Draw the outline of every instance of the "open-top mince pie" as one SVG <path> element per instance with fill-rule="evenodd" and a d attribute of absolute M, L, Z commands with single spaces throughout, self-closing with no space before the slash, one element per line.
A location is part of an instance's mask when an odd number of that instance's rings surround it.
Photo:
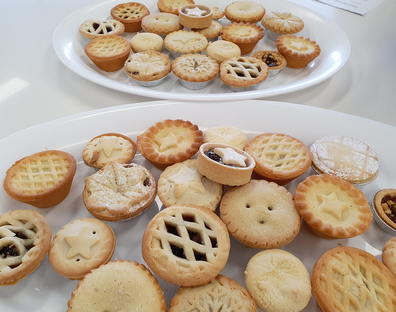
<path fill-rule="evenodd" d="M 0 216 L 0 285 L 13 285 L 37 268 L 48 252 L 51 242 L 52 234 L 50 225 L 43 215 L 36 210 L 15 210 L 6 213 Z"/>
<path fill-rule="evenodd" d="M 196 286 L 205 284 L 214 279 L 224 267 L 228 259 L 230 246 L 229 234 L 224 224 L 217 215 L 208 209 L 193 205 L 173 205 L 159 212 L 149 223 L 144 233 L 142 241 L 142 254 L 145 261 L 154 274 L 171 283 L 182 286 Z"/>

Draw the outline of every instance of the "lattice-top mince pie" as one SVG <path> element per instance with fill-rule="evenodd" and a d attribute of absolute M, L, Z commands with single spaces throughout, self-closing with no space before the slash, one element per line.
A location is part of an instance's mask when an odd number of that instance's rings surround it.
<path fill-rule="evenodd" d="M 13 285 L 37 268 L 48 252 L 51 242 L 52 234 L 50 225 L 43 215 L 36 210 L 15 210 L 6 213 L 0 216 L 0 285 Z"/>
<path fill-rule="evenodd" d="M 220 76 L 222 81 L 227 85 L 234 91 L 246 91 L 255 88 L 269 77 L 269 70 L 267 65 L 262 61 L 258 59 L 251 57 L 236 57 L 223 61 L 220 66 Z"/>
<path fill-rule="evenodd" d="M 121 22 L 114 20 L 106 20 L 90 19 L 81 24 L 79 31 L 84 37 L 91 39 L 108 35 L 120 35 L 125 31 L 125 26 Z"/>
<path fill-rule="evenodd" d="M 167 208 L 158 213 L 149 223 L 144 233 L 142 241 L 142 250 L 143 258 L 154 274 L 171 283 L 182 286 L 196 286 L 206 284 L 215 278 L 224 267 L 228 259 L 230 246 L 229 234 L 226 227 L 219 217 L 208 209 L 192 205 L 175 205 Z"/>
<path fill-rule="evenodd" d="M 76 161 L 72 155 L 63 151 L 53 150 L 49 150 L 33 154 L 18 161 L 7 170 L 3 185 L 4 189 L 9 196 L 21 202 L 40 208 L 46 208 L 54 206 L 63 201 L 69 193 L 71 186 L 77 167 Z"/>
<path fill-rule="evenodd" d="M 141 3 L 135 2 L 125 3 L 119 4 L 111 9 L 111 16 L 116 20 L 124 24 L 125 28 L 125 32 L 130 32 L 128 33 L 137 32 L 142 29 L 141 25 L 142 19 L 146 16 L 150 14 L 150 12 L 146 6 Z"/>
<path fill-rule="evenodd" d="M 137 138 L 137 146 L 142 155 L 152 164 L 158 169 L 163 170 L 168 166 L 191 158 L 198 150 L 203 141 L 203 134 L 201 130 L 199 130 L 198 126 L 193 124 L 189 121 L 185 121 L 180 119 L 174 120 L 167 119 L 157 123 L 149 128 Z"/>

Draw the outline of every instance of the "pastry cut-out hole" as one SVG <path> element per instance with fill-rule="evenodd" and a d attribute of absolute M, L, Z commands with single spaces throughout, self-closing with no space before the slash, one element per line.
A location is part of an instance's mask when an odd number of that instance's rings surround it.
<path fill-rule="evenodd" d="M 81 260 L 78 258 L 77 257 L 76 262 L 79 262 Z"/>
<path fill-rule="evenodd" d="M 207 261 L 206 255 L 198 252 L 197 253 L 194 249 L 194 254 L 196 261 Z"/>
<path fill-rule="evenodd" d="M 205 228 L 210 229 L 208 230 L 212 230 L 210 226 L 205 222 L 204 221 Z"/>
<path fill-rule="evenodd" d="M 96 231 L 92 231 L 92 234 L 96 234 Z"/>
<path fill-rule="evenodd" d="M 266 222 L 262 220 L 261 221 L 260 219 L 259 224 L 264 224 Z"/>
<path fill-rule="evenodd" d="M 273 210 L 273 207 L 269 206 L 268 205 L 268 210 L 271 211 Z"/>
<path fill-rule="evenodd" d="M 250 204 L 246 204 L 245 207 L 249 209 L 251 207 Z"/>
<path fill-rule="evenodd" d="M 176 236 L 180 237 L 180 236 L 176 227 L 170 224 L 166 223 L 165 225 L 166 225 L 167 232 Z"/>
<path fill-rule="evenodd" d="M 184 249 L 181 247 L 176 246 L 171 244 L 170 246 L 173 254 L 174 255 L 177 257 L 181 258 L 186 259 L 185 252 L 184 254 Z"/>
<path fill-rule="evenodd" d="M 21 239 L 28 239 L 28 238 L 24 233 L 20 232 L 15 232 L 15 237 L 17 237 Z"/>
<path fill-rule="evenodd" d="M 195 217 L 192 215 L 187 215 L 183 214 L 182 217 L 184 221 L 191 222 L 195 222 Z"/>
<path fill-rule="evenodd" d="M 188 230 L 188 233 L 191 240 L 197 243 L 202 245 L 203 243 L 202 239 L 200 234 L 196 232 Z"/>
<path fill-rule="evenodd" d="M 5 259 L 9 257 L 14 257 L 19 256 L 19 253 L 15 245 L 14 244 L 10 244 L 10 245 L 5 246 L 1 249 L 0 250 L 0 257 L 1 259 Z"/>
<path fill-rule="evenodd" d="M 210 238 L 211 242 L 212 248 L 214 248 L 218 247 L 217 243 L 217 239 L 215 238 L 210 237 L 212 238 Z"/>

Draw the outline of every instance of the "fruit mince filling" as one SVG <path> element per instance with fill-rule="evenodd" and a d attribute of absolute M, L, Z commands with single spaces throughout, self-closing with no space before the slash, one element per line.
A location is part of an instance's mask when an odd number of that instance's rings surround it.
<path fill-rule="evenodd" d="M 396 196 L 393 196 L 387 195 L 383 197 L 381 201 L 381 205 L 385 213 L 389 218 L 389 219 L 395 223 L 396 223 Z"/>

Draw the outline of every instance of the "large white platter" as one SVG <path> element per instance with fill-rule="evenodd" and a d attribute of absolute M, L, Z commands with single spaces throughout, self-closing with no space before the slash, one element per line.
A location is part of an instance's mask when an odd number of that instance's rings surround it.
<path fill-rule="evenodd" d="M 90 40 L 81 35 L 78 30 L 81 24 L 86 20 L 95 18 L 102 19 L 110 19 L 110 9 L 121 2 L 118 0 L 108 0 L 80 9 L 63 20 L 55 30 L 53 36 L 53 46 L 57 55 L 66 66 L 83 78 L 105 87 L 128 93 L 155 98 L 177 100 L 201 101 L 207 99 L 213 101 L 253 99 L 268 97 L 300 90 L 317 84 L 329 78 L 341 69 L 346 63 L 350 55 L 351 47 L 349 39 L 343 30 L 333 21 L 303 6 L 284 0 L 260 0 L 259 2 L 269 11 L 293 12 L 304 20 L 305 26 L 300 35 L 315 41 L 320 45 L 322 51 L 320 56 L 304 69 L 295 69 L 285 68 L 276 76 L 267 79 L 257 90 L 245 92 L 232 92 L 218 77 L 207 87 L 202 90 L 195 91 L 184 88 L 172 73 L 163 83 L 158 86 L 149 88 L 141 86 L 127 77 L 123 70 L 110 73 L 99 70 L 88 58 L 84 53 L 84 47 Z M 265 36 L 256 47 L 254 51 L 263 50 L 276 50 L 275 42 Z M 219 7 L 223 10 L 232 0 L 197 0 L 196 3 Z M 143 1 L 152 14 L 158 11 L 155 0 Z M 227 19 L 223 18 L 219 21 L 224 25 L 228 23 Z M 125 38 L 130 39 L 134 35 L 124 33 Z M 165 47 L 162 52 L 167 53 Z"/>
<path fill-rule="evenodd" d="M 372 197 L 377 190 L 395 186 L 396 163 L 394 159 L 396 147 L 382 138 L 396 137 L 396 127 L 341 113 L 311 107 L 275 102 L 250 100 L 248 101 L 218 102 L 213 103 L 195 102 L 160 101 L 114 107 L 90 112 L 56 120 L 18 132 L 0 141 L 2 160 L 0 164 L 0 172 L 3 179 L 7 169 L 18 159 L 46 149 L 59 149 L 70 153 L 77 159 L 78 167 L 69 196 L 57 206 L 46 209 L 39 209 L 51 224 L 53 235 L 64 225 L 73 220 L 83 217 L 92 217 L 85 208 L 81 197 L 85 178 L 96 171 L 82 162 L 82 149 L 90 139 L 102 133 L 117 132 L 130 136 L 134 140 L 141 133 L 156 122 L 166 119 L 179 119 L 189 120 L 199 126 L 202 130 L 218 125 L 232 125 L 244 130 L 250 139 L 261 132 L 277 132 L 289 134 L 301 140 L 309 147 L 314 140 L 329 134 L 341 134 L 357 138 L 372 147 L 378 154 L 381 166 L 381 171 L 376 181 L 361 188 L 370 202 Z M 66 311 L 67 303 L 78 282 L 62 278 L 53 270 L 46 257 L 37 269 L 16 285 L 2 287 L 0 294 L 1 311 L 14 312 L 19 311 Z M 383 232 L 373 220 L 368 231 L 356 238 L 340 240 L 326 240 L 315 236 L 303 225 L 300 232 L 294 240 L 282 249 L 290 252 L 300 259 L 310 272 L 319 256 L 328 249 L 341 245 L 355 246 L 380 257 L 382 247 L 391 236 Z M 162 206 L 158 199 L 145 212 L 132 220 L 110 224 L 116 235 L 117 243 L 113 259 L 127 259 L 144 263 L 141 254 L 141 239 L 146 225 Z M 249 259 L 260 250 L 246 247 L 234 239 L 231 239 L 231 253 L 223 274 L 236 280 L 245 287 L 243 272 Z M 1 187 L 0 194 L 0 214 L 17 209 L 38 209 L 11 199 Z M 158 278 L 168 303 L 178 288 Z M 133 161 L 146 166 L 158 179 L 160 172 L 152 167 L 139 153 Z M 307 173 L 285 186 L 293 195 L 296 185 L 309 175 L 315 174 L 311 168 Z M 321 311 L 313 297 L 304 312 Z"/>

